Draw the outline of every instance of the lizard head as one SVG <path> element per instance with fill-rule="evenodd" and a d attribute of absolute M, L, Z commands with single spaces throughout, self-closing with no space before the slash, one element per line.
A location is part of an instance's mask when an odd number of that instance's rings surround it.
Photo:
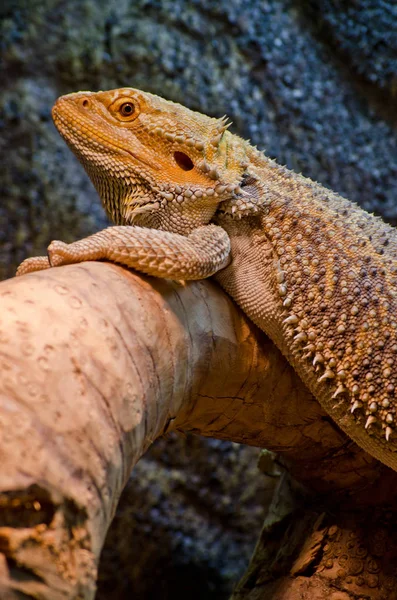
<path fill-rule="evenodd" d="M 111 219 L 118 224 L 134 224 L 186 234 L 198 226 L 208 223 L 221 203 L 235 202 L 243 192 L 239 186 L 247 166 L 244 141 L 228 131 L 226 119 L 214 119 L 154 95 L 130 88 L 125 88 L 104 92 L 80 92 L 63 96 L 56 101 L 52 112 L 54 123 L 62 136 L 82 163 L 94 184 Z"/>

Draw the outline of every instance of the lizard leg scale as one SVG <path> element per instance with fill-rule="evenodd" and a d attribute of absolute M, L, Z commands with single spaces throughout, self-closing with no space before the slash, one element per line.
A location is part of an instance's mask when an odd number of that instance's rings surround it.
<path fill-rule="evenodd" d="M 108 228 L 81 240 L 68 244 L 58 241 L 53 241 L 48 248 L 48 257 L 36 257 L 25 260 L 18 269 L 17 275 L 23 274 L 56 266 L 86 261 L 103 259 L 119 263 L 153 276 L 172 279 L 201 279 L 211 276 L 229 263 L 230 243 L 227 233 L 220 227 L 213 225 L 199 227 L 187 236 L 164 231 L 132 226 L 116 226 Z"/>

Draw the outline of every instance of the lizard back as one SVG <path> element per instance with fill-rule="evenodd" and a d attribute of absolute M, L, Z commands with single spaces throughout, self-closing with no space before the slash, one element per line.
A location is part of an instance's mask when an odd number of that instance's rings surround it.
<path fill-rule="evenodd" d="M 315 396 L 340 427 L 364 449 L 393 468 L 397 468 L 396 396 L 397 392 L 397 231 L 347 200 L 317 184 L 280 166 L 253 149 L 253 160 L 248 170 L 246 189 L 260 206 L 259 215 L 235 221 L 228 213 L 219 212 L 216 222 L 227 230 L 231 240 L 233 261 L 231 265 L 215 277 L 255 323 L 271 337 Z"/>

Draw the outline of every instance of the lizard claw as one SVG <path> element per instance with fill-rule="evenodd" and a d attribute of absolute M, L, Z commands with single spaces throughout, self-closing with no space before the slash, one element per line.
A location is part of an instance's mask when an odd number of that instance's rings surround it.
<path fill-rule="evenodd" d="M 60 241 L 53 241 L 49 246 L 47 250 L 47 256 L 34 257 L 26 259 L 19 265 L 16 272 L 16 276 L 20 276 L 29 273 L 44 270 L 53 267 L 62 265 L 71 262 L 68 250 L 67 249 L 68 245 Z"/>

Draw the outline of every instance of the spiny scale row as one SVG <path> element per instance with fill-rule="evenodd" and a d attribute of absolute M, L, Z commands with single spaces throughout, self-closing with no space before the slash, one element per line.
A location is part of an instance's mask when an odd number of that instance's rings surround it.
<path fill-rule="evenodd" d="M 302 217 L 295 219 L 294 210 L 280 212 L 277 217 L 271 216 L 266 219 L 266 228 L 279 259 L 280 268 L 277 274 L 277 289 L 287 315 L 283 323 L 287 330 L 286 334 L 293 338 L 293 351 L 298 354 L 300 359 L 310 360 L 315 373 L 322 372 L 318 379 L 319 383 L 330 381 L 336 388 L 332 399 L 339 400 L 346 394 L 351 400 L 351 411 L 360 423 L 363 411 L 366 416 L 365 429 L 369 430 L 374 424 L 380 424 L 388 442 L 395 426 L 396 410 L 394 395 L 397 382 L 394 372 L 397 348 L 397 324 L 394 318 L 394 303 L 393 277 L 387 279 L 385 270 L 376 265 L 378 269 L 370 268 L 371 256 L 360 259 L 351 267 L 354 257 L 349 254 L 348 242 L 337 242 L 338 236 L 333 231 L 334 224 L 325 221 L 319 236 L 322 240 L 313 252 L 313 227 L 307 227 Z M 375 281 L 371 282 L 366 278 L 372 274 Z M 279 209 L 286 203 L 275 202 Z M 358 267 L 366 263 L 366 269 Z M 282 228 L 283 216 L 286 226 Z"/>
<path fill-rule="evenodd" d="M 160 137 L 172 143 L 176 143 L 192 147 L 199 151 L 204 150 L 206 142 L 201 139 L 196 138 L 186 135 L 184 131 L 176 130 L 173 131 L 169 126 L 156 126 L 153 130 L 154 133 Z M 221 140 L 223 134 L 230 126 L 232 124 L 227 122 L 227 118 L 225 115 L 214 124 L 214 135 L 209 140 L 210 144 L 216 148 L 217 148 Z"/>
<path fill-rule="evenodd" d="M 360 393 L 360 389 L 357 384 L 353 384 L 349 390 L 346 386 L 346 375 L 343 369 L 336 370 L 337 362 L 334 357 L 330 358 L 327 361 L 322 354 L 316 350 L 315 344 L 307 344 L 308 341 L 314 341 L 316 334 L 312 331 L 308 333 L 293 325 L 300 323 L 298 318 L 295 314 L 291 314 L 282 322 L 289 327 L 293 338 L 293 343 L 297 352 L 301 354 L 303 359 L 312 361 L 312 365 L 318 373 L 320 368 L 323 369 L 323 374 L 317 379 L 319 383 L 326 381 L 336 381 L 336 390 L 331 398 L 336 400 L 342 394 L 347 394 L 350 392 L 352 406 L 350 410 L 352 414 L 358 409 L 362 409 L 366 402 L 367 408 L 365 411 L 367 418 L 365 425 L 366 429 L 378 422 L 380 416 L 382 427 L 385 431 L 386 440 L 388 441 L 393 430 L 391 426 L 395 424 L 395 409 L 392 405 L 392 399 L 384 397 L 379 407 L 378 401 L 372 400 L 371 396 L 376 390 L 369 390 L 370 393 L 366 392 L 361 393 L 359 401 L 355 399 L 356 395 Z M 281 296 L 285 296 L 286 292 L 286 286 L 280 285 L 279 292 Z M 394 386 L 390 384 L 388 392 L 392 394 L 394 390 Z M 298 347 L 303 344 L 306 345 L 301 348 Z M 387 372 L 387 376 L 390 376 L 390 372 Z"/>
<path fill-rule="evenodd" d="M 259 203 L 242 189 L 239 184 L 226 184 L 220 183 L 213 188 L 209 187 L 204 189 L 202 187 L 198 188 L 183 188 L 180 186 L 173 186 L 170 184 L 163 186 L 162 189 L 157 190 L 158 195 L 166 202 L 176 202 L 182 204 L 187 200 L 198 200 L 204 197 L 213 197 L 223 203 L 218 207 L 222 212 L 231 214 L 235 218 L 241 218 L 248 214 L 254 214 L 258 212 L 260 208 Z"/>
<path fill-rule="evenodd" d="M 213 196 L 221 198 L 226 194 L 229 195 L 242 192 L 239 186 L 235 184 L 222 184 L 222 183 L 212 187 L 205 188 L 199 187 L 184 188 L 178 185 L 174 186 L 171 184 L 165 185 L 157 190 L 157 194 L 163 198 L 168 202 L 176 201 L 176 202 L 181 203 L 194 198 L 199 199 L 204 196 L 211 197 Z"/>

